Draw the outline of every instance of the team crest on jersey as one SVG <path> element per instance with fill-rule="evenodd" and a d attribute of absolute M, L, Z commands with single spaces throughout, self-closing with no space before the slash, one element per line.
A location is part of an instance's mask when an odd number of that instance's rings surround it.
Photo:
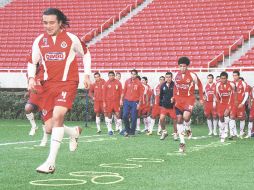
<path fill-rule="evenodd" d="M 43 43 L 42 47 L 49 47 L 48 43 L 48 39 L 47 38 L 43 38 Z"/>
<path fill-rule="evenodd" d="M 61 44 L 62 49 L 63 48 L 66 48 L 67 46 L 67 44 L 64 40 Z"/>
<path fill-rule="evenodd" d="M 42 111 L 42 115 L 45 116 L 47 115 L 47 110 L 43 109 Z"/>
<path fill-rule="evenodd" d="M 189 83 L 190 81 L 190 79 L 185 80 Z"/>
<path fill-rule="evenodd" d="M 45 54 L 45 60 L 48 61 L 62 61 L 64 60 L 66 56 L 65 52 L 49 52 Z"/>

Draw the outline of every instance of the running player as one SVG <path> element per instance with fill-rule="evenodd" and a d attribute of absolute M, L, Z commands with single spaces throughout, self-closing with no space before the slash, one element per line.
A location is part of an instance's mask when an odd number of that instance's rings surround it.
<path fill-rule="evenodd" d="M 36 84 L 35 78 L 36 70 L 36 63 L 41 62 L 44 69 L 44 80 L 42 98 L 42 114 L 46 126 L 53 126 L 51 138 L 51 142 L 49 155 L 46 161 L 36 169 L 37 172 L 44 173 L 54 173 L 57 154 L 65 132 L 72 137 L 72 144 L 69 146 L 75 149 L 77 145 L 77 138 L 79 137 L 81 130 L 80 128 L 64 128 L 64 116 L 72 106 L 72 104 L 75 98 L 79 80 L 78 65 L 75 58 L 77 53 L 83 58 L 85 77 L 84 85 L 87 89 L 90 87 L 91 57 L 88 50 L 78 37 L 66 31 L 65 28 L 69 26 L 68 18 L 59 10 L 55 8 L 48 8 L 43 12 L 42 21 L 45 31 L 45 33 L 38 36 L 33 43 L 32 52 L 32 64 L 28 64 L 28 91 L 34 91 Z"/>
<path fill-rule="evenodd" d="M 191 120 L 191 116 L 193 109 L 195 101 L 195 85 L 199 86 L 198 87 L 199 94 L 200 98 L 200 103 L 203 104 L 203 91 L 202 84 L 198 77 L 195 73 L 188 70 L 188 67 L 190 63 L 190 61 L 188 57 L 183 57 L 179 58 L 178 63 L 180 71 L 176 74 L 175 79 L 174 97 L 175 99 L 175 106 L 177 118 L 177 128 L 178 134 L 180 139 L 179 152 L 183 152 L 185 151 L 185 147 L 184 132 L 186 130 L 188 137 L 191 138 L 192 134 L 191 127 L 190 129 Z"/>

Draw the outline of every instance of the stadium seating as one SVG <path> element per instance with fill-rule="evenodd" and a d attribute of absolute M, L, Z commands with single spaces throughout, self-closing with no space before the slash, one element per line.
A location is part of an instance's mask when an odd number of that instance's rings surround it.
<path fill-rule="evenodd" d="M 121 10 L 122 10 L 128 5 L 136 6 L 136 0 L 87 0 L 83 1 L 75 0 L 50 0 L 52 1 L 44 0 L 28 0 L 24 1 L 14 0 L 9 4 L 5 5 L 4 7 L 0 7 L 0 53 L 0 68 L 26 68 L 25 59 L 29 50 L 31 49 L 32 43 L 36 36 L 42 32 L 43 30 L 41 23 L 41 16 L 43 10 L 49 7 L 56 7 L 61 9 L 69 17 L 71 28 L 68 30 L 81 37 L 88 32 L 95 28 L 97 28 L 112 16 L 117 16 Z M 139 0 L 138 3 L 142 2 Z"/>
<path fill-rule="evenodd" d="M 250 50 L 238 60 L 234 62 L 232 66 L 235 67 L 250 67 L 252 66 L 253 68 L 254 64 L 254 47 Z"/>
<path fill-rule="evenodd" d="M 142 69 L 147 68 L 175 67 L 178 58 L 183 55 L 191 58 L 193 67 L 208 67 L 208 63 L 215 57 L 223 52 L 227 56 L 229 52 L 229 47 L 243 35 L 246 41 L 248 37 L 248 32 L 253 28 L 254 14 L 253 9 L 254 5 L 254 1 L 250 0 L 236 0 L 232 1 L 216 0 L 190 0 L 176 0 L 172 1 L 166 0 L 157 0 L 152 3 L 139 14 L 123 25 L 114 32 L 91 48 L 94 62 L 94 67 L 98 69 L 111 67 L 116 68 L 128 68 L 133 67 Z M 215 67 L 222 58 L 222 56 L 211 62 L 209 66 Z M 238 42 L 232 49 L 235 50 L 242 42 Z"/>

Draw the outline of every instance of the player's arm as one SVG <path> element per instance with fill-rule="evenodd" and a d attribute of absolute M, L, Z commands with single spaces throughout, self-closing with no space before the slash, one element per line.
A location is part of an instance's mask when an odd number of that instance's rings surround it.
<path fill-rule="evenodd" d="M 90 87 L 89 92 L 89 97 L 92 97 L 90 98 L 94 100 L 94 86 L 93 83 Z"/>
<path fill-rule="evenodd" d="M 215 93 L 215 100 L 218 104 L 220 99 L 219 91 L 219 87 L 220 83 L 218 83 L 216 84 Z"/>
<path fill-rule="evenodd" d="M 198 83 L 196 83 L 198 87 L 199 94 L 200 98 L 200 103 L 203 104 L 204 102 L 203 88 L 203 86 L 199 78 L 198 77 L 197 75 L 197 81 L 196 82 Z"/>
<path fill-rule="evenodd" d="M 247 83 L 243 82 L 244 92 L 244 98 L 242 102 L 240 103 L 239 108 L 244 106 L 246 101 L 248 100 L 249 95 Z"/>
<path fill-rule="evenodd" d="M 103 104 L 104 109 L 106 106 L 106 102 L 107 90 L 108 90 L 106 86 L 107 86 L 107 84 L 106 82 L 103 86 L 102 84 L 102 90 Z"/>
<path fill-rule="evenodd" d="M 232 88 L 231 92 L 230 101 L 228 101 L 232 104 L 231 105 L 235 104 L 236 106 L 238 102 L 237 97 L 237 89 L 234 83 L 232 82 L 230 82 L 231 90 Z"/>
<path fill-rule="evenodd" d="M 42 35 L 37 38 L 36 39 L 33 44 L 32 49 L 32 62 L 27 64 L 28 81 L 28 91 L 34 90 L 36 83 L 35 79 L 36 71 L 36 66 L 38 62 L 39 62 L 41 58 L 41 54 L 40 50 L 39 45 L 38 46 L 40 40 L 42 36 Z"/>
<path fill-rule="evenodd" d="M 126 80 L 124 86 L 124 88 L 121 94 L 120 103 L 121 107 L 123 105 L 124 97 L 126 93 L 127 89 L 127 81 L 129 80 Z"/>
<path fill-rule="evenodd" d="M 161 85 L 160 88 L 159 103 L 159 105 L 162 106 L 163 96 L 164 96 L 163 91 L 163 85 Z"/>
<path fill-rule="evenodd" d="M 79 54 L 82 58 L 82 60 L 84 68 L 84 87 L 85 89 L 89 89 L 91 84 L 90 76 L 91 74 L 91 55 L 89 50 L 88 47 L 86 47 L 85 43 L 81 41 L 78 37 L 74 36 L 72 36 L 72 37 L 74 44 L 74 48 L 75 52 Z"/>

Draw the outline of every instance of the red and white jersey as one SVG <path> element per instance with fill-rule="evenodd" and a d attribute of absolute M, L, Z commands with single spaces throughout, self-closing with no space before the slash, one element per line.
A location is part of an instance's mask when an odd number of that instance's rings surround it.
<path fill-rule="evenodd" d="M 247 83 L 241 80 L 237 80 L 239 81 L 235 81 L 237 95 L 237 99 L 238 103 L 245 103 L 246 99 L 247 101 L 248 96 L 249 95 L 245 93 L 248 93 L 247 84 Z M 245 95 L 247 96 L 245 99 Z M 244 102 L 242 101 L 245 100 Z"/>
<path fill-rule="evenodd" d="M 213 102 L 214 100 L 216 89 L 216 84 L 214 83 L 211 84 L 207 83 L 204 89 L 205 99 L 205 101 L 209 102 Z"/>
<path fill-rule="evenodd" d="M 195 93 L 195 85 L 199 86 L 198 87 L 200 98 L 201 99 L 203 99 L 203 89 L 202 84 L 200 80 L 196 74 L 192 72 L 187 70 L 185 73 L 186 74 L 183 74 L 180 72 L 177 73 L 175 77 L 174 95 L 184 97 L 193 97 L 195 96 L 194 91 Z"/>
<path fill-rule="evenodd" d="M 219 103 L 230 104 L 234 103 L 234 99 L 235 85 L 233 82 L 229 81 L 227 81 L 224 85 L 222 82 L 218 82 L 216 85 L 216 98 Z"/>
<path fill-rule="evenodd" d="M 159 107 L 160 103 L 160 90 L 161 84 L 158 84 L 153 91 L 154 95 L 154 105 L 158 105 Z"/>
<path fill-rule="evenodd" d="M 53 81 L 79 81 L 78 69 L 78 65 L 76 59 L 76 53 L 83 57 L 87 53 L 87 49 L 85 45 L 78 37 L 71 33 L 62 30 L 57 36 L 51 36 L 47 34 L 42 34 L 36 38 L 33 44 L 32 53 L 32 61 L 34 65 L 39 62 L 43 65 L 44 71 L 44 80 Z"/>
<path fill-rule="evenodd" d="M 100 81 L 95 81 L 95 83 L 93 83 L 90 87 L 89 92 L 89 96 L 94 98 L 94 101 L 103 101 L 103 91 L 105 83 L 105 80 L 103 79 L 98 80 Z"/>

